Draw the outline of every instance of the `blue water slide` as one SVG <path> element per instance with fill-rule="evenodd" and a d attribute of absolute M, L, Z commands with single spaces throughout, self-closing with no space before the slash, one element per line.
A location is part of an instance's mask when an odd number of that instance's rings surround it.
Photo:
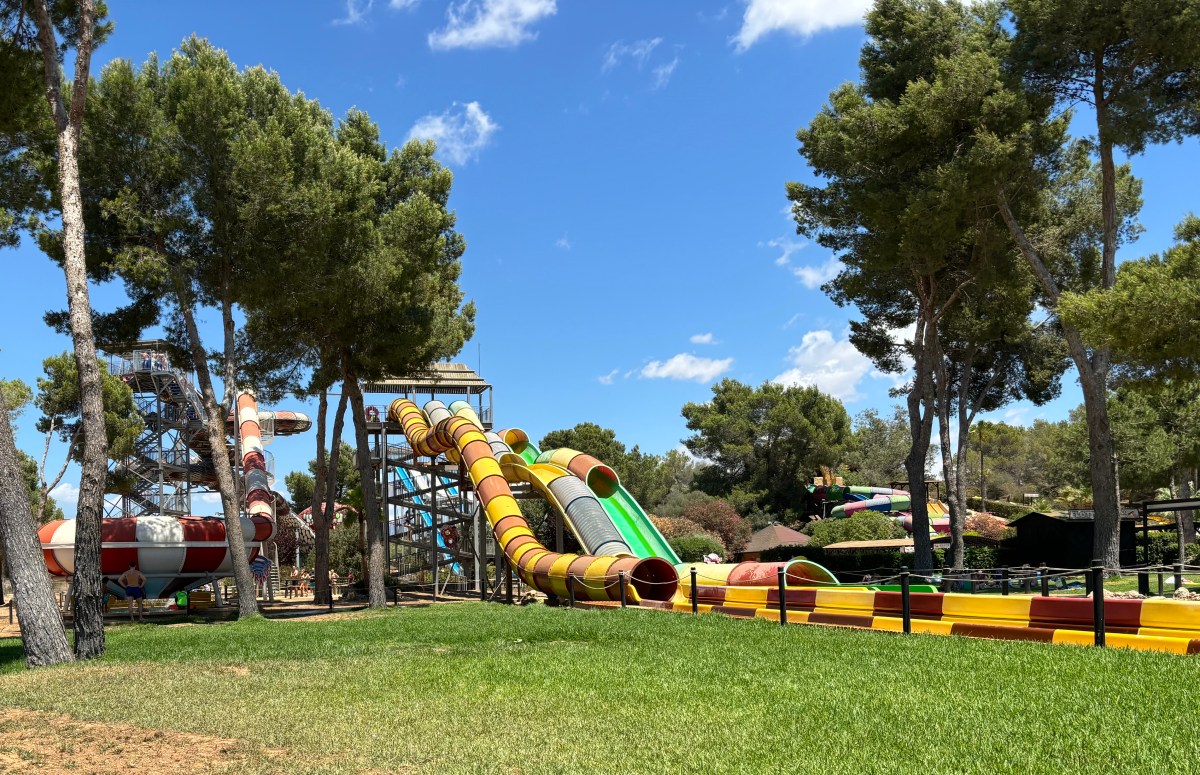
<path fill-rule="evenodd" d="M 417 486 L 406 469 L 397 467 L 393 469 L 404 487 L 411 494 L 413 501 L 424 506 L 428 505 L 424 496 L 416 494 Z M 432 514 L 421 510 L 420 514 L 427 528 L 433 528 Z M 437 531 L 436 538 L 438 546 L 444 549 L 448 548 L 440 531 Z M 455 562 L 451 567 L 454 574 L 463 575 L 463 570 L 460 563 Z M 457 488 L 452 486 L 446 491 L 453 496 L 457 496 Z M 444 477 L 439 477 L 443 484 L 447 484 L 451 479 Z"/>

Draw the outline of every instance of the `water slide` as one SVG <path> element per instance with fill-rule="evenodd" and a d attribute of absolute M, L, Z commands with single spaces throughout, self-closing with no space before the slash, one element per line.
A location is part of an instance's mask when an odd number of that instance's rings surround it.
<path fill-rule="evenodd" d="M 569 471 L 586 484 L 599 501 L 627 544 L 637 557 L 657 557 L 667 560 L 673 565 L 679 564 L 679 558 L 642 508 L 621 484 L 615 471 L 594 457 L 568 448 L 543 451 L 537 458 L 537 462 L 556 465 Z"/>
<path fill-rule="evenodd" d="M 492 433 L 485 434 L 509 483 L 526 482 L 539 492 L 553 508 L 559 512 L 586 552 L 595 555 L 636 556 L 609 516 L 602 504 L 583 482 L 566 469 L 553 464 L 536 462 L 539 453 L 521 429 L 509 429 L 498 434 Z"/>
<path fill-rule="evenodd" d="M 576 577 L 575 594 L 579 600 L 620 600 L 622 575 L 627 581 L 627 597 L 632 602 L 643 600 L 669 601 L 673 596 L 679 579 L 671 562 L 657 557 L 642 558 L 610 555 L 602 556 L 553 552 L 538 542 L 520 510 L 491 444 L 468 406 L 454 406 L 454 410 L 432 406 L 428 416 L 409 399 L 394 400 L 389 408 L 389 418 L 400 425 L 415 454 L 432 457 L 445 453 L 450 461 L 458 463 L 470 479 L 498 543 L 508 562 L 524 583 L 544 593 L 562 598 L 568 597 L 568 578 Z"/>
<path fill-rule="evenodd" d="M 161 597 L 233 574 L 223 519 L 210 517 L 154 515 L 108 519 L 102 521 L 101 573 L 112 580 L 128 569 L 130 562 L 135 562 L 147 578 L 146 593 L 149 598 Z M 275 529 L 275 496 L 270 489 L 263 448 L 260 415 L 254 395 L 248 391 L 238 394 L 236 419 L 241 445 L 240 451 L 245 479 L 245 515 L 240 518 L 249 560 L 257 555 L 257 543 L 270 539 Z M 49 522 L 38 531 L 47 567 L 52 575 L 69 576 L 74 572 L 75 523 L 74 519 Z M 275 423 L 274 434 L 294 433 L 309 429 L 311 424 L 306 416 L 291 411 L 270 414 Z M 123 597 L 123 590 L 110 581 L 108 589 Z"/>
<path fill-rule="evenodd" d="M 414 480 L 407 470 L 402 467 L 397 467 L 393 469 L 404 487 L 415 502 L 425 507 L 427 499 L 416 491 L 426 488 Z M 433 521 L 432 514 L 425 510 L 416 510 L 423 522 L 425 528 L 433 529 Z M 440 530 L 436 536 L 437 545 L 441 549 L 448 549 L 446 541 Z M 460 563 L 454 562 L 451 567 L 452 571 L 459 576 L 464 574 Z M 457 488 L 450 488 L 448 494 L 457 496 Z M 444 483 L 445 478 L 440 477 Z"/>

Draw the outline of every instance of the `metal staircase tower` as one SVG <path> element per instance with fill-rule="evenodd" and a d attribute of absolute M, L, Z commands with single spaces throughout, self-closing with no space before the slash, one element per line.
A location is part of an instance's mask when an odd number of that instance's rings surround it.
<path fill-rule="evenodd" d="M 215 477 L 211 460 L 212 451 L 206 430 L 207 417 L 202 399 L 186 373 L 171 363 L 169 342 L 161 340 L 140 341 L 127 350 L 106 353 L 108 369 L 131 388 L 145 427 L 136 440 L 130 455 L 111 463 L 105 517 L 133 517 L 158 514 L 176 516 L 192 514 L 191 497 L 194 491 L 215 489 Z"/>

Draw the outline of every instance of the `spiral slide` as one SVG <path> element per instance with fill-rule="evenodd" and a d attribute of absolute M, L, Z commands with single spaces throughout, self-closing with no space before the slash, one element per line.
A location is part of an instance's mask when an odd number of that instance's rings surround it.
<path fill-rule="evenodd" d="M 448 409 L 435 402 L 427 404 L 428 416 L 409 399 L 394 400 L 389 409 L 389 418 L 400 425 L 415 454 L 432 457 L 443 454 L 461 466 L 470 478 L 485 514 L 507 561 L 525 583 L 544 593 L 562 598 L 568 596 L 568 577 L 576 577 L 575 594 L 578 599 L 614 601 L 621 598 L 621 572 L 628 581 L 627 596 L 630 603 L 643 600 L 670 601 L 674 595 L 679 580 L 672 563 L 658 557 L 642 558 L 610 555 L 604 556 L 555 553 L 538 542 L 521 513 L 491 444 L 466 402 L 456 402 Z"/>
<path fill-rule="evenodd" d="M 134 561 L 147 578 L 146 593 L 149 598 L 162 597 L 233 573 L 223 519 L 189 516 L 178 517 L 156 515 L 107 519 L 102 521 L 101 574 L 115 579 Z M 250 560 L 257 555 L 256 544 L 271 538 L 275 529 L 275 498 L 269 487 L 256 399 L 251 392 L 242 392 L 237 399 L 237 414 L 246 492 L 246 515 L 240 518 Z M 75 520 L 58 520 L 44 525 L 39 531 L 47 567 L 52 575 L 70 576 L 74 569 Z M 308 418 L 298 413 L 275 413 L 276 433 L 305 431 L 309 424 Z M 108 588 L 119 596 L 124 596 L 124 590 L 111 581 Z M 287 422 L 287 431 L 280 427 L 280 420 Z"/>

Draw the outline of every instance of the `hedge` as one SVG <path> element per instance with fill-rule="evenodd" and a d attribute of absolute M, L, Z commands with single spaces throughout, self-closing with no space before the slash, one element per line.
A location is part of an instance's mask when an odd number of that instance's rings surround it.
<path fill-rule="evenodd" d="M 1007 520 L 1011 520 L 1030 513 L 1035 510 L 1028 505 L 999 500 L 988 499 L 986 506 L 986 511 Z M 968 497 L 967 502 L 968 508 L 978 511 L 983 510 L 981 498 L 977 497 Z"/>

